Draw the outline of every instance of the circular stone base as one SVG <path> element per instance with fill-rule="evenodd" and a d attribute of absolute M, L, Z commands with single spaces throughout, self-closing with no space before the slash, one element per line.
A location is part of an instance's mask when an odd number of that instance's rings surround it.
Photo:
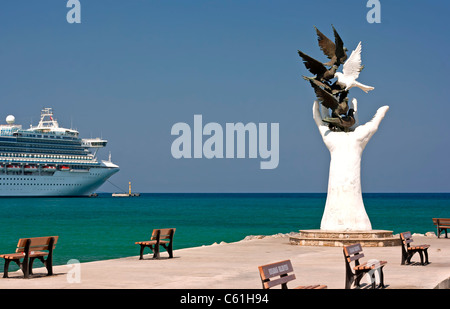
<path fill-rule="evenodd" d="M 295 245 L 308 246 L 328 246 L 341 247 L 358 243 L 362 246 L 371 247 L 400 246 L 401 242 L 400 237 L 394 236 L 392 231 L 382 230 L 358 231 L 337 231 L 315 230 L 300 230 L 298 235 L 292 236 L 290 238 L 290 243 Z"/>

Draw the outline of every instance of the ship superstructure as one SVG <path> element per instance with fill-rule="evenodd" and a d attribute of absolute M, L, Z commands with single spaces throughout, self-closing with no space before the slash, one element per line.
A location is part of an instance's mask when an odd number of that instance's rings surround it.
<path fill-rule="evenodd" d="M 10 115 L 6 118 L 7 125 L 0 125 L 0 196 L 87 196 L 98 188 L 115 173 L 119 171 L 119 167 L 111 162 L 111 158 L 107 161 L 98 161 L 96 155 L 98 149 L 106 146 L 107 141 L 99 138 L 91 139 L 81 139 L 77 130 L 60 127 L 54 116 L 51 108 L 44 108 L 41 113 L 41 118 L 38 126 L 22 129 L 22 125 L 16 125 L 14 116 Z"/>

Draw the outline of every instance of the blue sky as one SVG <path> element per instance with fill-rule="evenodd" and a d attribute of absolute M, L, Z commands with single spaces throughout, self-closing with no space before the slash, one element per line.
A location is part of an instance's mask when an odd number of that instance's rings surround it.
<path fill-rule="evenodd" d="M 358 80 L 376 88 L 368 94 L 353 88 L 349 96 L 358 98 L 359 122 L 368 122 L 379 107 L 389 105 L 390 109 L 379 129 L 365 149 L 362 161 L 362 192 L 449 192 L 449 134 L 447 80 L 449 43 L 447 22 L 450 6 L 447 1 L 381 0 L 381 24 L 367 23 L 367 1 L 209 0 L 172 1 L 152 0 L 119 1 L 81 0 L 81 24 L 68 24 L 66 0 L 47 0 L 35 1 L 15 0 L 2 5 L 0 12 L 0 121 L 12 113 L 24 127 L 38 123 L 41 107 L 52 107 L 61 126 L 77 128 L 83 137 L 101 136 L 110 142 L 99 154 L 100 159 L 106 159 L 110 150 L 114 161 L 122 170 L 109 180 L 124 189 L 130 180 L 136 192 L 327 192 L 329 154 L 321 139 L 311 114 L 314 92 L 301 76 L 308 74 L 297 53 L 299 49 L 316 58 L 325 60 L 318 47 L 313 25 L 332 38 L 331 23 L 335 26 L 348 49 L 353 50 L 361 40 L 364 69 Z M 260 159 L 174 159 L 171 154 L 171 127 L 178 122 L 185 122 L 193 126 L 194 114 L 202 114 L 204 123 L 279 123 L 279 166 L 272 170 L 260 170 Z M 114 192 L 118 189 L 107 182 L 100 190 Z"/>

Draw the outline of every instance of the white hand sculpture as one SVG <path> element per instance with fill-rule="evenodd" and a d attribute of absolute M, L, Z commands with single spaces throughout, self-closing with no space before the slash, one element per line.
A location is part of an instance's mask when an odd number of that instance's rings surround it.
<path fill-rule="evenodd" d="M 326 204 L 320 227 L 321 230 L 340 231 L 363 231 L 372 230 L 371 224 L 364 207 L 362 197 L 360 175 L 361 156 L 365 147 L 370 139 L 377 130 L 381 121 L 384 117 L 390 106 L 384 106 L 378 109 L 372 120 L 363 125 L 357 126 L 352 132 L 335 132 L 330 130 L 327 124 L 323 122 L 319 102 L 315 101 L 313 107 L 313 117 L 318 127 L 320 133 L 327 148 L 329 149 L 331 158 L 330 163 L 328 188 Z M 352 103 L 356 107 L 356 98 Z"/>

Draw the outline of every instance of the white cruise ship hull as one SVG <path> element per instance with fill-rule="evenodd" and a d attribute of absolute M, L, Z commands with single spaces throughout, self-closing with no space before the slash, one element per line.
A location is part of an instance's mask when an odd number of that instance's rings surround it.
<path fill-rule="evenodd" d="M 41 197 L 45 196 L 49 197 L 78 196 L 88 196 L 96 190 L 114 174 L 119 171 L 118 167 L 94 167 L 87 170 L 78 171 L 74 170 L 60 171 L 55 171 L 53 175 L 43 176 L 45 175 L 0 175 L 0 196 L 5 197 Z"/>
<path fill-rule="evenodd" d="M 119 167 L 111 162 L 111 153 L 108 161 L 104 160 L 99 162 L 96 156 L 98 150 L 106 146 L 107 140 L 97 138 L 81 139 L 77 130 L 60 127 L 54 116 L 51 108 L 44 108 L 41 112 L 41 118 L 38 126 L 23 130 L 21 125 L 15 125 L 15 116 L 11 115 L 6 117 L 7 124 L 0 124 L 0 197 L 77 196 L 89 196 L 115 173 L 119 171 Z"/>

